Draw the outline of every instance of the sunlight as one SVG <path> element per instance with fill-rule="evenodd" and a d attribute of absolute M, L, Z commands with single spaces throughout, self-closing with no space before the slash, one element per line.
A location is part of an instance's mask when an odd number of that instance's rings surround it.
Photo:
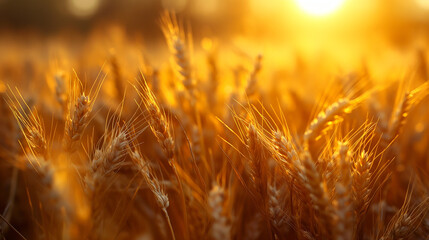
<path fill-rule="evenodd" d="M 296 1 L 300 8 L 306 12 L 307 13 L 313 15 L 321 16 L 322 15 L 326 15 L 333 12 L 339 8 L 343 3 L 346 0 L 296 0 Z"/>
<path fill-rule="evenodd" d="M 425 9 L 429 9 L 429 0 L 416 0 L 417 4 L 421 7 Z"/>

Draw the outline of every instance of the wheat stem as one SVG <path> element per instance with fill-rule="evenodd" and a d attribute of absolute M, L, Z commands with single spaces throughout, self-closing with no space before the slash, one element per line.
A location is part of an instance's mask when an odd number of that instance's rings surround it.
<path fill-rule="evenodd" d="M 177 239 L 175 237 L 175 235 L 170 219 L 169 215 L 166 209 L 167 208 L 162 208 L 162 210 L 166 218 L 167 222 L 168 223 L 172 238 L 173 240 Z"/>

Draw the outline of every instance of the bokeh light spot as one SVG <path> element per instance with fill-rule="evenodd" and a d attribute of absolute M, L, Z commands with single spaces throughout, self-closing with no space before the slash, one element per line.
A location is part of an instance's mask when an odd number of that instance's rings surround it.
<path fill-rule="evenodd" d="M 68 2 L 69 10 L 75 15 L 79 17 L 87 17 L 92 15 L 96 12 L 99 7 L 100 3 L 100 0 L 68 0 Z"/>

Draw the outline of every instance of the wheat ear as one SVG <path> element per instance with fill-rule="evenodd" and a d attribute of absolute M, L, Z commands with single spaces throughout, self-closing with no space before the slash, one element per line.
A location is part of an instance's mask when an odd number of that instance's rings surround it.
<path fill-rule="evenodd" d="M 165 216 L 169 226 L 171 233 L 172 239 L 175 239 L 175 235 L 174 232 L 167 209 L 169 206 L 169 200 L 168 196 L 160 182 L 154 173 L 148 162 L 142 155 L 139 150 L 130 151 L 131 158 L 137 167 L 139 172 L 142 176 L 149 188 L 154 195 L 157 203 L 163 212 Z"/>
<path fill-rule="evenodd" d="M 216 184 L 215 183 L 210 191 L 208 197 L 208 204 L 210 208 L 211 212 L 210 213 L 213 220 L 211 227 L 211 235 L 214 240 L 226 240 L 231 239 L 231 227 L 226 216 L 224 216 L 224 211 L 225 193 L 223 188 Z"/>
<path fill-rule="evenodd" d="M 89 114 L 91 111 L 91 106 L 92 106 L 90 98 L 84 94 L 83 94 L 77 98 L 74 108 L 73 115 L 67 119 L 65 130 L 65 147 L 67 151 L 71 151 L 75 149 L 76 144 L 81 138 L 84 130 L 88 123 Z"/>
<path fill-rule="evenodd" d="M 148 114 L 149 121 L 149 125 L 158 142 L 161 146 L 167 158 L 170 165 L 171 165 L 174 157 L 174 141 L 170 132 L 170 125 L 166 118 L 165 114 L 160 108 L 156 98 L 152 91 L 150 89 L 145 80 L 142 81 L 144 82 L 140 82 L 139 87 L 135 86 L 134 87 L 139 95 Z"/>
<path fill-rule="evenodd" d="M 262 56 L 263 55 L 259 54 L 256 59 L 254 66 L 249 78 L 245 91 L 245 92 L 249 98 L 250 97 L 254 96 L 258 89 L 257 87 L 257 83 L 258 79 L 257 77 L 262 68 Z"/>
<path fill-rule="evenodd" d="M 192 74 L 191 62 L 189 57 L 188 46 L 186 45 L 186 41 L 185 34 L 179 26 L 175 14 L 166 12 L 161 16 L 162 29 L 168 45 L 173 54 L 178 74 L 183 85 L 189 94 L 191 105 L 195 105 L 195 83 Z"/>
<path fill-rule="evenodd" d="M 401 99 L 396 109 L 393 113 L 391 117 L 389 126 L 383 136 L 382 141 L 383 146 L 386 146 L 398 136 L 401 132 L 404 125 L 412 108 L 418 103 L 425 97 L 429 94 L 429 83 L 426 82 L 409 92 L 406 92 Z"/>
<path fill-rule="evenodd" d="M 302 158 L 302 169 L 301 178 L 305 185 L 308 194 L 311 200 L 311 203 L 314 210 L 318 215 L 321 231 L 325 233 L 327 239 L 332 239 L 333 235 L 333 210 L 327 193 L 324 184 L 323 180 L 315 164 L 311 158 L 310 152 L 305 151 Z"/>
<path fill-rule="evenodd" d="M 288 180 L 289 184 L 296 193 L 303 198 L 305 194 L 305 188 L 303 183 L 300 178 L 301 170 L 301 164 L 300 160 L 299 155 L 293 143 L 289 140 L 280 132 L 274 132 L 274 137 L 272 141 L 273 151 L 273 155 L 280 161 L 279 164 L 283 169 L 285 173 L 286 179 Z"/>
<path fill-rule="evenodd" d="M 252 123 L 248 125 L 247 132 L 247 147 L 250 154 L 250 170 L 251 176 L 259 195 L 262 199 L 266 196 L 267 190 L 267 178 L 266 174 L 267 164 L 264 154 L 265 149 L 259 132 L 256 126 Z"/>
<path fill-rule="evenodd" d="M 327 124 L 331 122 L 345 113 L 349 112 L 351 103 L 351 101 L 346 98 L 341 98 L 326 108 L 326 110 L 319 113 L 317 117 L 313 120 L 306 130 L 304 134 L 304 140 L 307 144 L 310 140 L 314 140 Z"/>
<path fill-rule="evenodd" d="M 392 118 L 387 130 L 387 132 L 383 137 L 383 142 L 386 146 L 400 133 L 402 128 L 405 123 L 409 113 L 411 107 L 411 103 L 410 102 L 412 98 L 412 94 L 410 93 L 406 93 L 401 99 L 401 100 L 397 108 L 392 116 Z"/>
<path fill-rule="evenodd" d="M 43 157 L 33 155 L 29 153 L 26 158 L 25 176 L 29 178 L 29 184 L 32 184 L 31 188 L 33 192 L 32 193 L 36 195 L 39 202 L 37 204 L 41 210 L 40 223 L 42 227 L 40 230 L 42 239 L 59 239 L 63 234 L 63 209 L 67 210 L 67 205 L 63 200 L 60 193 L 56 187 L 54 181 L 55 170 L 50 162 L 45 160 Z M 31 208 L 34 205 L 30 203 Z"/>
<path fill-rule="evenodd" d="M 124 158 L 126 154 L 126 149 L 129 143 L 129 135 L 126 129 L 122 129 L 119 127 L 116 128 L 105 133 L 102 146 L 98 149 L 96 149 L 91 159 L 89 170 L 85 178 L 85 186 L 90 198 L 90 209 L 92 220 L 92 227 L 91 238 L 97 238 L 97 234 L 100 234 L 101 229 L 103 226 L 103 222 L 105 215 L 105 211 L 102 199 L 103 199 L 111 186 L 116 172 L 128 164 Z"/>
<path fill-rule="evenodd" d="M 112 49 L 110 52 L 110 64 L 112 71 L 113 75 L 114 85 L 116 89 L 116 98 L 119 100 L 121 100 L 124 93 L 123 77 L 122 76 L 120 65 L 119 65 L 117 57 L 114 50 Z"/>
<path fill-rule="evenodd" d="M 388 226 L 387 230 L 381 239 L 383 240 L 406 239 L 418 229 L 424 218 L 427 214 L 429 210 L 429 196 L 422 201 L 418 205 L 412 209 L 408 209 L 409 207 L 409 200 L 411 199 L 406 200 L 404 205 L 395 215 L 392 219 Z"/>
<path fill-rule="evenodd" d="M 65 117 L 68 111 L 68 101 L 69 95 L 68 97 L 66 86 L 65 73 L 61 71 L 59 71 L 54 75 L 55 83 L 56 83 L 55 88 L 55 94 L 57 102 L 60 104 L 62 111 L 64 117 Z"/>
<path fill-rule="evenodd" d="M 44 125 L 42 119 L 40 118 L 36 109 L 32 110 L 28 104 L 24 100 L 24 99 L 17 89 L 17 93 L 13 92 L 9 87 L 10 94 L 7 94 L 7 102 L 17 122 L 20 129 L 23 134 L 31 153 L 34 155 L 43 156 L 46 158 L 48 153 L 47 150 L 48 146 L 47 141 L 45 137 Z"/>
<path fill-rule="evenodd" d="M 362 215 L 366 205 L 368 204 L 371 189 L 370 186 L 371 173 L 370 170 L 372 166 L 372 162 L 369 158 L 368 152 L 362 151 L 354 163 L 352 178 L 353 176 L 353 186 L 352 184 L 354 206 L 355 212 L 355 217 L 358 218 L 358 216 Z"/>
<path fill-rule="evenodd" d="M 335 186 L 335 201 L 336 223 L 336 236 L 337 240 L 344 240 L 351 239 L 353 231 L 352 228 L 353 220 L 351 200 L 351 194 L 350 190 L 352 186 L 351 169 L 351 156 L 352 154 L 350 150 L 347 142 L 338 142 L 337 150 L 334 156 L 338 163 L 339 170 L 340 176 L 339 180 Z"/>
<path fill-rule="evenodd" d="M 283 188 L 280 188 L 276 186 L 270 184 L 268 187 L 268 197 L 269 195 L 268 204 L 268 212 L 270 217 L 271 223 L 276 230 L 277 231 L 283 231 L 287 230 L 287 226 L 284 225 L 286 225 L 288 220 L 289 220 L 287 215 L 285 213 L 285 207 L 283 201 L 283 196 L 282 192 Z"/>

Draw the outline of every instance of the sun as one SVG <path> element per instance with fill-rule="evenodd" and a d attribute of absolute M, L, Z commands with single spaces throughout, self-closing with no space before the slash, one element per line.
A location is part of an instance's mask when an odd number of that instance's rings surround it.
<path fill-rule="evenodd" d="M 346 0 L 295 0 L 301 9 L 308 13 L 308 14 L 315 15 L 319 16 L 326 15 L 333 12 L 339 8 L 343 3 Z"/>

